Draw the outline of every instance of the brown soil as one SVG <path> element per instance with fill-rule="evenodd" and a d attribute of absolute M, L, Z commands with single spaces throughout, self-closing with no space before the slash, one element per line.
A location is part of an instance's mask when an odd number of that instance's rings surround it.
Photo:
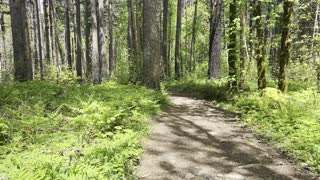
<path fill-rule="evenodd" d="M 303 180 L 316 179 L 310 172 L 294 164 L 285 156 L 277 151 L 273 146 L 264 144 L 257 140 L 251 132 L 243 127 L 239 122 L 235 114 L 229 113 L 216 107 L 205 101 L 184 97 L 174 96 L 170 98 L 172 104 L 169 110 L 154 118 L 152 125 L 151 135 L 144 145 L 146 151 L 142 156 L 141 162 L 137 169 L 137 174 L 139 178 L 148 180 L 167 179 L 177 180 L 181 179 L 210 180 L 245 180 L 249 179 L 256 180 L 286 180 L 299 179 Z"/>

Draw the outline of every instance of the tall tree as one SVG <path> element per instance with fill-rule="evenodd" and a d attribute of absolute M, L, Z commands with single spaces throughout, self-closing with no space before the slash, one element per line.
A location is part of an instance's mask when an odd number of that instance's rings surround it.
<path fill-rule="evenodd" d="M 160 19 L 161 11 L 160 9 L 161 5 L 161 1 L 157 0 L 143 0 L 143 56 L 144 60 L 143 75 L 143 82 L 147 88 L 160 89 L 160 77 L 161 69 L 160 71 L 161 49 L 161 39 L 159 23 Z"/>
<path fill-rule="evenodd" d="M 85 43 L 86 61 L 86 75 L 87 79 L 91 79 L 92 73 L 92 37 L 93 37 L 91 34 L 92 23 L 91 12 L 91 4 L 90 0 L 86 0 L 85 3 Z"/>
<path fill-rule="evenodd" d="M 211 79 L 217 79 L 221 77 L 221 29 L 223 4 L 222 0 L 211 0 L 210 7 L 211 5 L 210 20 L 210 32 L 209 53 L 209 63 L 208 78 Z"/>
<path fill-rule="evenodd" d="M 195 0 L 194 15 L 193 19 L 192 32 L 191 42 L 190 49 L 190 60 L 189 58 L 190 66 L 190 71 L 193 71 L 195 69 L 195 65 L 196 63 L 194 61 L 194 46 L 196 42 L 196 30 L 197 30 L 196 28 L 197 24 L 198 8 L 198 0 Z"/>
<path fill-rule="evenodd" d="M 283 18 L 282 27 L 281 44 L 279 64 L 280 64 L 279 79 L 279 89 L 284 92 L 286 92 L 288 88 L 288 83 L 287 70 L 290 58 L 291 53 L 290 52 L 291 45 L 290 38 L 290 31 L 291 17 L 293 13 L 293 8 L 294 2 L 290 0 L 285 0 L 283 6 Z"/>
<path fill-rule="evenodd" d="M 91 8 L 92 26 L 92 48 L 93 68 L 93 82 L 96 84 L 100 84 L 102 81 L 101 77 L 102 71 L 102 64 L 99 54 L 99 45 L 98 41 L 99 37 L 98 38 L 99 28 L 97 16 L 97 4 L 96 0 L 91 0 Z"/>
<path fill-rule="evenodd" d="M 44 23 L 45 27 L 44 31 L 45 41 L 45 53 L 46 51 L 45 55 L 46 63 L 50 63 L 51 59 L 50 54 L 50 46 L 49 29 L 49 21 L 48 6 L 49 8 L 48 4 L 48 0 L 44 0 L 43 2 L 44 18 Z"/>
<path fill-rule="evenodd" d="M 113 2 L 114 1 L 110 0 L 108 2 L 108 17 L 109 23 L 108 27 L 109 37 L 109 71 L 110 77 L 113 73 L 114 69 L 114 46 L 113 29 Z"/>
<path fill-rule="evenodd" d="M 233 90 L 237 90 L 238 86 L 237 79 L 237 45 L 236 47 L 237 43 L 236 23 L 237 13 L 237 0 L 233 0 L 230 4 L 230 14 L 229 18 L 230 24 L 229 45 L 228 64 L 229 62 L 229 79 L 230 77 L 229 85 L 232 91 Z"/>
<path fill-rule="evenodd" d="M 180 64 L 181 60 L 180 49 L 181 35 L 182 17 L 182 8 L 183 8 L 182 4 L 182 0 L 178 0 L 177 7 L 177 14 L 176 31 L 176 36 L 175 53 L 175 77 L 176 79 L 180 79 L 181 75 L 181 71 Z"/>
<path fill-rule="evenodd" d="M 104 14 L 104 0 L 98 0 L 98 13 L 97 11 L 98 18 L 97 16 L 98 22 L 98 38 L 99 56 L 100 61 L 102 64 L 102 69 L 101 71 L 103 76 L 107 81 L 109 78 L 109 63 L 107 60 L 107 52 L 106 41 L 105 30 L 105 26 L 104 19 L 105 21 Z"/>
<path fill-rule="evenodd" d="M 68 64 L 70 71 L 72 68 L 72 61 L 71 44 L 71 40 L 70 35 L 71 37 L 70 28 L 70 0 L 65 0 L 65 53 L 66 61 Z"/>
<path fill-rule="evenodd" d="M 43 62 L 42 45 L 41 30 L 40 13 L 39 14 L 40 9 L 39 8 L 39 0 L 36 0 L 36 9 L 37 23 L 38 39 L 38 45 L 39 53 L 38 51 L 39 57 L 40 73 L 40 79 L 42 80 L 44 75 L 43 72 Z"/>
<path fill-rule="evenodd" d="M 165 76 L 168 76 L 169 69 L 167 53 L 168 45 L 167 41 L 168 35 L 168 17 L 169 5 L 169 1 L 167 0 L 163 0 L 163 32 L 162 39 L 163 37 L 162 44 L 162 54 L 164 69 Z"/>
<path fill-rule="evenodd" d="M 29 34 L 27 13 L 26 4 L 26 0 L 9 0 L 10 10 L 11 19 L 12 35 L 13 42 L 14 64 L 14 70 L 15 70 L 14 74 L 15 80 L 20 81 L 26 81 L 33 80 L 33 71 L 32 66 L 31 51 Z"/>
<path fill-rule="evenodd" d="M 77 76 L 81 78 L 82 78 L 82 44 L 81 27 L 81 18 L 80 13 L 81 15 L 80 6 L 80 0 L 76 0 L 75 2 L 76 8 L 76 32 L 77 36 L 76 51 L 76 68 Z"/>
<path fill-rule="evenodd" d="M 130 81 L 131 83 L 135 83 L 138 81 L 139 77 L 139 70 L 138 53 L 137 40 L 138 40 L 137 36 L 136 17 L 136 13 L 134 13 L 134 6 L 133 0 L 129 0 L 127 1 L 128 9 L 128 47 L 129 57 L 128 55 L 129 63 L 129 67 Z"/>
<path fill-rule="evenodd" d="M 265 50 L 264 31 L 264 27 L 262 21 L 262 4 L 261 0 L 256 0 L 255 3 L 255 16 L 256 22 L 257 38 L 258 42 L 256 46 L 256 59 L 257 63 L 258 81 L 258 89 L 261 89 L 259 90 L 266 88 L 267 84 L 266 78 L 265 57 Z"/>

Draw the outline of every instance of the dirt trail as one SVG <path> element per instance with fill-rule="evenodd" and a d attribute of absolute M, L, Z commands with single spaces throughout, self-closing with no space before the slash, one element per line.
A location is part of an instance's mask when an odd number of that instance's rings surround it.
<path fill-rule="evenodd" d="M 303 179 L 301 180 L 315 179 L 310 173 L 292 164 L 282 155 L 277 152 L 273 147 L 265 145 L 256 140 L 249 131 L 242 128 L 235 116 L 211 105 L 211 104 L 205 101 L 182 97 L 174 96 L 170 98 L 172 105 L 170 109 L 156 117 L 152 124 L 152 130 L 150 138 L 145 144 L 145 152 L 142 156 L 142 159 L 137 171 L 139 179 L 153 180 L 162 179 L 168 179 L 177 180 L 181 179 L 210 180 L 245 180 L 249 179 L 256 180 L 262 179 L 267 180 L 282 180 Z"/>

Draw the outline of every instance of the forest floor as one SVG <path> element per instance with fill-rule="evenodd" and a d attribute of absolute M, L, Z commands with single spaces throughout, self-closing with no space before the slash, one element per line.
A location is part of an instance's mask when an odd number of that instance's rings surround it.
<path fill-rule="evenodd" d="M 312 179 L 317 179 L 308 171 L 300 167 L 273 146 L 266 144 L 255 137 L 255 135 L 241 124 L 237 115 L 223 110 L 214 106 L 209 102 L 185 97 L 175 96 L 170 96 L 171 104 L 169 109 L 153 119 L 151 126 L 151 135 L 144 145 L 145 151 L 142 157 L 141 162 L 137 169 L 139 179 L 172 179 L 176 180 L 181 179 L 208 179 L 217 180 L 224 179 L 231 180 L 250 179 L 255 180 L 259 179 L 282 180 L 301 179 L 305 180 Z"/>

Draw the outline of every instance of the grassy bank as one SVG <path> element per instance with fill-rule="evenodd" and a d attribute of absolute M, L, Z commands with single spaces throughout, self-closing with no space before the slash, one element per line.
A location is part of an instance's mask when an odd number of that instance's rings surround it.
<path fill-rule="evenodd" d="M 226 81 L 189 80 L 185 80 L 177 82 L 170 82 L 166 84 L 167 88 L 180 93 L 186 93 L 198 97 L 216 101 L 221 106 L 225 108 L 242 114 L 242 121 L 260 135 L 270 142 L 274 144 L 296 159 L 306 163 L 314 171 L 320 173 L 320 95 L 311 88 L 295 88 L 287 94 L 283 94 L 274 88 L 268 88 L 262 91 L 249 91 L 236 94 L 230 94 L 227 90 Z"/>
<path fill-rule="evenodd" d="M 96 86 L 71 84 L 58 85 L 44 82 L 29 82 L 31 83 L 5 84 L 0 85 L 0 179 L 106 179 L 106 177 L 110 179 L 134 178 L 133 167 L 136 163 L 142 150 L 141 145 L 141 139 L 148 133 L 147 123 L 150 116 L 160 111 L 161 107 L 166 104 L 166 98 L 163 94 L 135 86 L 127 86 L 111 83 Z"/>

